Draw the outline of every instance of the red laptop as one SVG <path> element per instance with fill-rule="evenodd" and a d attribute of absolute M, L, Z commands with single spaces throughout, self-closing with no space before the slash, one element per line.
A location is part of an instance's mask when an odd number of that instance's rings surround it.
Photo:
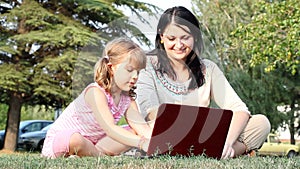
<path fill-rule="evenodd" d="M 228 110 L 213 108 L 191 106 L 172 104 L 161 104 L 158 110 L 148 151 L 147 152 L 147 156 L 153 156 L 163 154 L 188 156 L 199 155 L 203 155 L 214 158 L 219 159 L 221 158 L 223 148 L 231 121 L 233 112 Z"/>

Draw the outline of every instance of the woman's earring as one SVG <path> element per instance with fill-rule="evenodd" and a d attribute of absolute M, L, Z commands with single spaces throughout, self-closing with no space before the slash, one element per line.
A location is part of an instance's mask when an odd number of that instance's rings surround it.
<path fill-rule="evenodd" d="M 162 40 L 159 42 L 162 44 L 165 42 Z"/>

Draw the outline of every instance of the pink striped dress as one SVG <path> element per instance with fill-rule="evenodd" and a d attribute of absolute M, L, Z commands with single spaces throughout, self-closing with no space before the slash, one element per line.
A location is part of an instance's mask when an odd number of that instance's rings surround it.
<path fill-rule="evenodd" d="M 105 133 L 96 120 L 90 106 L 85 103 L 84 96 L 88 88 L 92 87 L 96 87 L 102 90 L 105 94 L 107 98 L 108 104 L 116 123 L 123 117 L 130 104 L 131 100 L 130 96 L 122 95 L 120 101 L 118 105 L 115 105 L 112 96 L 96 83 L 92 83 L 87 86 L 81 94 L 70 104 L 53 124 L 47 133 L 45 141 L 43 146 L 42 155 L 48 157 L 55 157 L 53 150 L 53 143 L 56 133 L 63 131 L 71 130 L 79 133 L 83 136 L 89 140 L 95 145 L 99 140 L 105 136 Z"/>

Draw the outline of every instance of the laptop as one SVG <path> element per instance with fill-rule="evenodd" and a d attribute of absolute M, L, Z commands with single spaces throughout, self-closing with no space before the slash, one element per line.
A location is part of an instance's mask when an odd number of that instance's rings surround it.
<path fill-rule="evenodd" d="M 178 155 L 187 156 L 202 155 L 213 158 L 220 159 L 222 154 L 223 149 L 233 114 L 231 110 L 227 110 L 215 108 L 200 107 L 174 104 L 161 104 L 157 113 L 152 135 L 147 153 L 145 154 L 149 157 L 166 154 L 173 156 Z"/>

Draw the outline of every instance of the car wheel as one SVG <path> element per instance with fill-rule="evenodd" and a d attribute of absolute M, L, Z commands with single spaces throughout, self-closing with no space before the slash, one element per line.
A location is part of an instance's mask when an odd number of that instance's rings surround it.
<path fill-rule="evenodd" d="M 296 152 L 292 150 L 288 152 L 287 157 L 290 158 L 291 158 L 296 156 Z"/>
<path fill-rule="evenodd" d="M 32 147 L 28 145 L 27 145 L 25 149 L 27 150 L 25 151 L 30 151 L 28 152 L 33 151 L 33 147 Z"/>
<path fill-rule="evenodd" d="M 37 148 L 38 151 L 42 151 L 43 146 L 44 142 L 44 140 L 41 140 L 38 145 Z"/>

